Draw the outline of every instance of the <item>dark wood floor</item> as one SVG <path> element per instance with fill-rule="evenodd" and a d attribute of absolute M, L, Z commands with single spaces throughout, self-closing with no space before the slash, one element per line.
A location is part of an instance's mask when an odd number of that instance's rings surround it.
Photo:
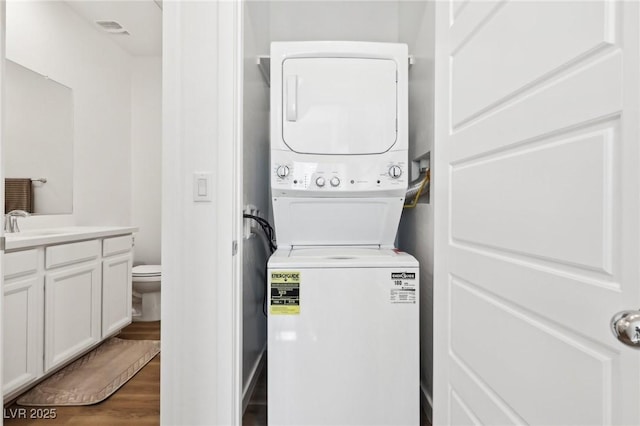
<path fill-rule="evenodd" d="M 151 425 L 158 425 L 160 417 L 160 353 L 128 381 L 125 385 L 103 402 L 91 406 L 69 407 L 55 407 L 56 419 L 10 419 L 11 409 L 26 408 L 29 416 L 30 407 L 21 407 L 13 404 L 5 409 L 4 424 L 9 426 L 18 425 L 94 425 L 98 426 Z M 139 322 L 133 323 L 124 329 L 118 337 L 125 339 L 144 340 L 160 340 L 160 321 L 155 322 Z"/>

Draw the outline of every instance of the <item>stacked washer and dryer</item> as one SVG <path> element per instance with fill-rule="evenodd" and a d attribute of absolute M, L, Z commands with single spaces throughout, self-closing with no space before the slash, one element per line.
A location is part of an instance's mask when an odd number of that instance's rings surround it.
<path fill-rule="evenodd" d="M 278 249 L 268 261 L 268 421 L 270 425 L 418 425 L 420 416 L 419 377 L 419 266 L 415 258 L 396 249 L 394 245 L 408 182 L 408 51 L 404 44 L 353 42 L 274 42 L 271 46 L 271 191 Z"/>

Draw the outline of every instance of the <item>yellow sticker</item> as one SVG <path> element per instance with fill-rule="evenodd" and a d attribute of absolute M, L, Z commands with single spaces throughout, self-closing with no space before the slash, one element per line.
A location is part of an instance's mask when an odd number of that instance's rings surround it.
<path fill-rule="evenodd" d="M 270 313 L 273 315 L 298 315 L 300 312 L 299 298 L 300 276 L 300 271 L 274 271 L 271 273 L 270 304 Z"/>

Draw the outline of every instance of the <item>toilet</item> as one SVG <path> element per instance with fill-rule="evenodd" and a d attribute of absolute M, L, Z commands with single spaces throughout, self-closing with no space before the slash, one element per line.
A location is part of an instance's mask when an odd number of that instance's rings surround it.
<path fill-rule="evenodd" d="M 160 311 L 161 299 L 160 295 L 161 285 L 161 265 L 140 265 L 133 267 L 132 272 L 133 307 L 132 321 L 160 321 Z"/>

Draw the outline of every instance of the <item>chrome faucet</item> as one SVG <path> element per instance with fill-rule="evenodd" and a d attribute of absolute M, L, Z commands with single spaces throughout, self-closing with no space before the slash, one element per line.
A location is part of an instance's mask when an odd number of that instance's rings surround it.
<path fill-rule="evenodd" d="M 5 214 L 5 224 L 4 228 L 5 232 L 12 233 L 20 231 L 18 224 L 18 217 L 27 217 L 31 214 L 23 210 L 13 210 Z"/>

